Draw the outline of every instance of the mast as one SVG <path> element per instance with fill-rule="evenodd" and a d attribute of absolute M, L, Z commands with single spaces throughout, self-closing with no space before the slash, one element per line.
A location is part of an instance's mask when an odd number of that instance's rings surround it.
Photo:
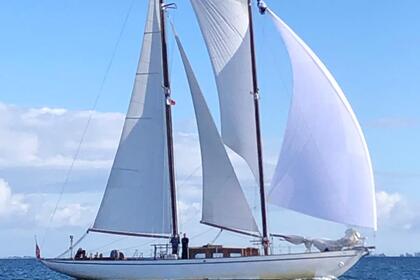
<path fill-rule="evenodd" d="M 163 85 L 165 93 L 166 102 L 165 107 L 167 138 L 168 162 L 169 173 L 170 187 L 171 205 L 172 219 L 172 235 L 174 236 L 178 235 L 177 207 L 176 192 L 175 177 L 174 162 L 173 139 L 172 118 L 171 105 L 172 107 L 169 76 L 168 57 L 166 37 L 165 20 L 165 10 L 167 7 L 164 0 L 159 0 L 161 36 L 162 54 L 163 81 Z"/>
<path fill-rule="evenodd" d="M 260 196 L 261 210 L 262 224 L 263 234 L 263 242 L 262 240 L 265 255 L 268 255 L 268 248 L 269 236 L 267 224 L 266 202 L 265 193 L 264 179 L 263 160 L 262 148 L 261 131 L 260 121 L 259 104 L 259 94 L 257 74 L 256 63 L 255 47 L 254 38 L 253 23 L 252 10 L 252 0 L 248 0 L 248 11 L 249 21 L 250 41 L 251 59 L 252 69 L 252 80 L 253 86 L 252 93 L 254 97 L 254 105 L 256 130 L 257 150 L 258 161 L 259 179 Z"/>

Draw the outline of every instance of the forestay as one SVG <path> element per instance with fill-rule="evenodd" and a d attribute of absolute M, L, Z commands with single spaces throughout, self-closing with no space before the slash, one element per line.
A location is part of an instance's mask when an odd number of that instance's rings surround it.
<path fill-rule="evenodd" d="M 224 143 L 246 160 L 257 179 L 258 177 L 258 168 L 255 126 L 255 117 L 253 101 L 252 72 L 248 10 L 248 0 L 190 0 L 195 12 L 208 49 L 214 72 L 218 91 L 221 117 L 221 130 Z"/>
<path fill-rule="evenodd" d="M 159 15 L 159 1 L 150 0 L 149 5 L 147 21 L 144 34 L 143 44 L 131 99 L 120 142 L 102 202 L 94 224 L 94 229 L 99 230 L 136 233 L 171 233 L 169 182 L 168 175 L 164 110 L 165 100 L 162 84 L 162 66 Z"/>
<path fill-rule="evenodd" d="M 176 39 L 187 76 L 194 106 L 199 135 L 202 161 L 203 181 L 203 197 L 202 222 L 210 225 L 228 228 L 257 232 L 258 228 L 235 173 L 217 129 L 190 64 L 177 35 Z"/>
<path fill-rule="evenodd" d="M 279 159 L 272 182 L 272 189 L 270 193 L 270 202 L 312 216 L 345 224 L 373 228 L 377 228 L 376 217 L 375 192 L 373 175 L 370 157 L 363 133 L 355 116 L 342 90 L 325 66 L 304 42 L 279 18 L 271 11 L 269 11 L 276 26 L 281 34 L 288 51 L 291 61 L 294 85 L 292 102 L 282 148 Z"/>

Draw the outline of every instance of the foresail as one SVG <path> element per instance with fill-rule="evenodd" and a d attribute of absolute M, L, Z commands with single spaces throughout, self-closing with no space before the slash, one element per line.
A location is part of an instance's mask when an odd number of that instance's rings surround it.
<path fill-rule="evenodd" d="M 203 199 L 202 222 L 210 225 L 253 232 L 257 232 L 258 228 L 246 199 L 228 156 L 216 126 L 213 120 L 187 57 L 182 46 L 178 36 L 175 36 L 187 76 L 193 101 L 196 117 L 199 135 L 202 161 L 203 181 Z"/>
<path fill-rule="evenodd" d="M 169 185 L 167 162 L 165 119 L 164 111 L 165 105 L 165 99 L 162 86 L 162 66 L 159 15 L 159 1 L 150 0 L 147 21 L 144 34 L 143 44 L 131 99 L 120 142 L 102 202 L 94 224 L 93 228 L 105 232 L 116 232 L 166 234 L 171 232 L 171 221 Z"/>
<path fill-rule="evenodd" d="M 190 0 L 195 12 L 208 49 L 214 72 L 218 91 L 221 117 L 221 130 L 224 143 L 246 160 L 256 178 L 259 176 L 258 171 L 257 149 L 255 129 L 255 117 L 252 90 L 252 69 L 248 12 L 248 0 Z"/>
<path fill-rule="evenodd" d="M 273 12 L 269 11 L 277 28 L 281 34 L 289 54 L 293 72 L 294 91 L 287 126 L 279 159 L 272 182 L 272 187 L 269 198 L 272 203 L 290 209 L 312 216 L 345 224 L 377 229 L 376 218 L 375 191 L 370 155 L 360 126 L 342 90 L 325 66 L 306 44 L 278 17 Z"/>

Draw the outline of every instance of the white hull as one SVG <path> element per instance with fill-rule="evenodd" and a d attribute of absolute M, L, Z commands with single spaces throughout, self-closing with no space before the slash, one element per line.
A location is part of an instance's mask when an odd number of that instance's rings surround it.
<path fill-rule="evenodd" d="M 343 274 L 369 252 L 363 248 L 359 250 L 353 250 L 333 252 L 291 254 L 263 256 L 184 260 L 135 260 L 115 261 L 85 260 L 81 261 L 58 259 L 46 259 L 41 262 L 52 270 L 74 277 L 85 279 L 122 279 L 126 280 L 155 279 L 259 279 L 288 279 L 324 277 L 337 277 Z"/>

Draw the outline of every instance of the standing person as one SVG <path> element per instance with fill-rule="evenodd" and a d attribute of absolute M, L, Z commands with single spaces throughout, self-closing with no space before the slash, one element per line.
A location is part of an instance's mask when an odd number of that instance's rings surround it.
<path fill-rule="evenodd" d="M 187 238 L 185 232 L 183 235 L 182 241 L 181 239 L 182 245 L 182 259 L 188 259 L 189 255 L 188 257 L 188 247 L 189 239 Z"/>
<path fill-rule="evenodd" d="M 172 254 L 177 255 L 178 255 L 178 250 L 180 242 L 179 235 L 176 235 L 171 238 L 170 242 L 172 246 Z"/>

